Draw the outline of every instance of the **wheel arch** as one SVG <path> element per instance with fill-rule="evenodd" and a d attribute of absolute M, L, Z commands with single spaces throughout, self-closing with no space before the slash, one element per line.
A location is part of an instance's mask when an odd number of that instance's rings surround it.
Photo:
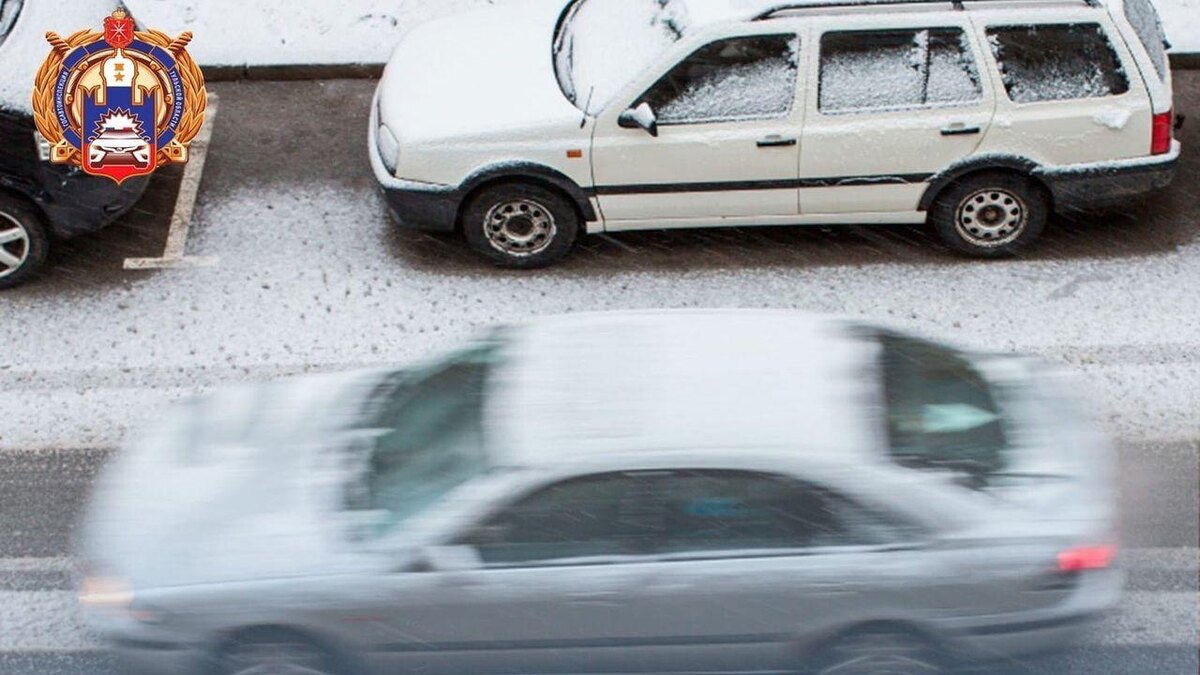
<path fill-rule="evenodd" d="M 598 215 L 591 202 L 591 191 L 581 187 L 573 180 L 561 172 L 548 166 L 531 162 L 512 162 L 485 167 L 472 174 L 460 185 L 459 191 L 462 196 L 456 213 L 456 228 L 461 228 L 463 212 L 470 200 L 482 190 L 504 183 L 523 183 L 539 185 L 562 194 L 575 208 L 581 224 L 598 220 Z"/>
<path fill-rule="evenodd" d="M 346 645 L 320 631 L 284 623 L 241 626 L 223 631 L 212 640 L 210 650 L 210 666 L 207 672 L 213 675 L 223 675 L 222 662 L 224 654 L 238 641 L 260 639 L 283 636 L 300 641 L 317 649 L 329 658 L 338 670 L 338 675 L 361 675 L 368 672 L 366 664 Z"/>
<path fill-rule="evenodd" d="M 909 635 L 923 642 L 941 659 L 954 660 L 958 652 L 952 643 L 930 626 L 908 619 L 875 619 L 857 622 L 837 627 L 794 644 L 795 653 L 803 660 L 813 658 L 818 659 L 841 640 L 875 631 L 897 632 Z"/>
<path fill-rule="evenodd" d="M 994 172 L 1006 172 L 1016 174 L 1032 180 L 1044 190 L 1050 202 L 1051 211 L 1054 207 L 1054 194 L 1051 188 L 1040 175 L 1041 164 L 1027 157 L 1016 155 L 990 154 L 971 157 L 953 165 L 929 179 L 929 184 L 918 203 L 918 210 L 928 212 L 940 195 L 956 182 L 975 174 Z"/>

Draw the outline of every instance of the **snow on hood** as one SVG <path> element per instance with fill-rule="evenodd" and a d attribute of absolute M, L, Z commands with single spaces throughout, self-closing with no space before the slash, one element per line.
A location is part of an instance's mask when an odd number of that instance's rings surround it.
<path fill-rule="evenodd" d="M 86 562 L 102 574 L 120 574 L 139 588 L 310 574 L 360 568 L 364 561 L 345 544 L 349 520 L 337 511 L 349 469 L 343 452 L 346 437 L 335 432 L 357 409 L 377 375 L 359 372 L 315 376 L 269 384 L 252 384 L 230 389 L 175 407 L 113 460 L 99 480 L 85 522 L 81 541 Z"/>
<path fill-rule="evenodd" d="M 553 66 L 552 43 L 555 26 L 565 4 L 564 0 L 528 0 L 496 8 L 467 13 L 427 23 L 411 31 L 394 52 L 380 84 L 380 118 L 403 142 L 423 138 L 439 138 L 515 128 L 543 128 L 547 125 L 572 120 L 578 125 L 581 113 L 561 92 Z"/>
<path fill-rule="evenodd" d="M 104 18 L 110 15 L 115 5 L 114 0 L 71 0 L 67 2 L 55 2 L 43 0 L 26 0 L 11 33 L 0 45 L 0 108 L 32 114 L 32 94 L 37 71 L 50 52 L 50 47 L 44 36 L 47 31 L 55 31 L 63 37 L 86 27 L 99 31 Z"/>

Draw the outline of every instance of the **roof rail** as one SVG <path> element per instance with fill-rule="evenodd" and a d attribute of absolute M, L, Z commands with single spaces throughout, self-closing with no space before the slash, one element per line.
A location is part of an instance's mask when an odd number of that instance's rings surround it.
<path fill-rule="evenodd" d="M 1003 2 L 1012 0 L 803 0 L 796 2 L 786 2 L 775 5 L 754 16 L 752 20 L 757 21 L 773 18 L 777 13 L 793 10 L 864 6 L 931 4 L 937 4 L 948 2 L 957 10 L 964 10 L 964 3 L 995 2 Z M 1098 0 L 1081 0 L 1090 7 L 1100 6 Z"/>

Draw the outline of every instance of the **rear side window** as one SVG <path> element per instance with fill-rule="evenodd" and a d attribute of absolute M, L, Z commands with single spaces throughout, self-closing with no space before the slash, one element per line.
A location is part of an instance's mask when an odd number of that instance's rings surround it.
<path fill-rule="evenodd" d="M 992 387 L 967 359 L 953 351 L 927 342 L 894 335 L 884 335 L 881 339 L 887 428 L 893 460 L 903 466 L 919 469 L 940 469 L 958 471 L 974 478 L 977 485 L 986 486 L 991 475 L 1006 468 L 1008 446 L 1004 416 Z"/>
<path fill-rule="evenodd" d="M 1150 0 L 1125 0 L 1124 6 L 1126 15 L 1131 25 L 1148 52 L 1161 79 L 1165 80 L 1169 67 L 1167 52 L 1167 40 L 1157 11 Z"/>
<path fill-rule="evenodd" d="M 647 102 L 655 112 L 660 124 L 691 124 L 782 117 L 789 113 L 794 99 L 797 68 L 798 38 L 793 35 L 743 37 L 723 40 L 706 45 L 679 63 L 648 91 L 636 105 Z"/>
<path fill-rule="evenodd" d="M 963 31 L 954 27 L 918 30 L 835 32 L 825 34 L 821 41 L 819 108 L 823 113 L 844 113 L 912 108 L 928 105 L 944 105 L 974 102 L 981 98 L 981 88 L 974 55 Z"/>
<path fill-rule="evenodd" d="M 988 37 L 1001 70 L 1002 78 L 1010 99 L 1017 103 L 1024 103 L 1104 97 L 1126 93 L 1129 87 L 1127 77 L 1110 42 L 1099 24 L 1057 24 L 995 27 L 988 28 Z"/>

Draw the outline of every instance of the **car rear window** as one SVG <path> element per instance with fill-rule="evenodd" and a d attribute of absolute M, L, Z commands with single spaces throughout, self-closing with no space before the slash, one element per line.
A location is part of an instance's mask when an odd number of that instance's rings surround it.
<path fill-rule="evenodd" d="M 981 88 L 974 55 L 963 31 L 954 27 L 917 30 L 832 32 L 822 36 L 819 108 L 823 113 L 842 113 L 913 108 L 928 105 L 943 105 L 973 102 L 981 99 Z"/>
<path fill-rule="evenodd" d="M 971 477 L 976 485 L 987 486 L 990 475 L 1004 470 L 1008 462 L 1007 420 L 992 386 L 966 357 L 952 350 L 924 341 L 892 334 L 883 334 L 881 338 L 885 419 L 893 462 L 909 468 L 956 471 Z"/>
<path fill-rule="evenodd" d="M 1125 0 L 1124 6 L 1126 15 L 1131 25 L 1148 52 L 1161 79 L 1165 79 L 1169 69 L 1167 53 L 1167 42 L 1160 18 L 1151 0 Z"/>
<path fill-rule="evenodd" d="M 1048 25 L 997 26 L 988 29 L 988 37 L 1001 71 L 1003 81 L 1011 101 L 1023 103 L 1105 97 L 1123 94 L 1129 90 L 1128 79 L 1117 55 L 1100 24 L 1054 24 Z"/>

